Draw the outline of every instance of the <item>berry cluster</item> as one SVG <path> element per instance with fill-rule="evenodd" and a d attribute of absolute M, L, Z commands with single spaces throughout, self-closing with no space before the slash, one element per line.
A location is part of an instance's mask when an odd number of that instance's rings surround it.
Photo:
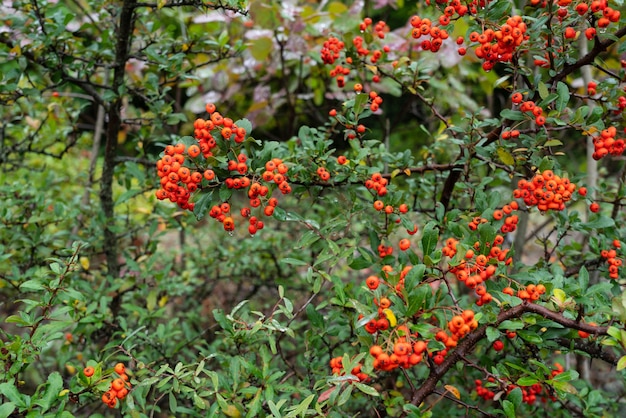
<path fill-rule="evenodd" d="M 288 167 L 280 158 L 274 158 L 266 162 L 260 174 L 250 170 L 248 157 L 243 151 L 243 143 L 248 131 L 217 112 L 214 104 L 206 104 L 206 110 L 209 115 L 209 119 L 198 118 L 194 123 L 194 134 L 197 144 L 187 145 L 180 143 L 174 146 L 169 145 L 165 149 L 163 157 L 157 162 L 157 169 L 162 188 L 157 191 L 156 195 L 159 200 L 168 199 L 177 203 L 181 208 L 193 211 L 196 204 L 189 201 L 192 194 L 199 189 L 214 190 L 221 188 L 227 189 L 226 195 L 230 197 L 235 190 L 245 190 L 249 201 L 249 206 L 241 208 L 240 213 L 243 218 L 249 218 L 248 232 L 252 235 L 264 227 L 263 222 L 252 216 L 252 208 L 260 208 L 264 216 L 271 216 L 278 203 L 277 198 L 271 197 L 274 187 L 284 194 L 289 194 L 292 188 L 287 180 Z M 226 231 L 232 231 L 236 228 L 229 201 L 225 201 L 210 208 L 209 215 L 221 223 Z M 223 163 L 214 156 L 223 155 L 228 159 Z"/>
<path fill-rule="evenodd" d="M 342 359 L 343 359 L 340 355 L 339 357 L 335 357 L 330 360 L 330 366 L 333 374 L 342 376 L 346 374 L 343 369 Z M 361 371 L 362 366 L 359 362 L 351 371 L 350 375 L 351 374 L 357 377 L 358 381 L 363 382 L 369 380 L 369 376 Z"/>
<path fill-rule="evenodd" d="M 114 372 L 117 377 L 113 379 L 110 383 L 109 389 L 102 395 L 101 400 L 110 408 L 114 408 L 117 404 L 118 400 L 123 400 L 128 394 L 131 387 L 128 376 L 126 373 L 126 369 L 123 363 L 117 363 L 114 367 Z M 89 366 L 84 368 L 83 372 L 85 376 L 89 378 L 93 376 L 95 371 L 94 367 Z"/>
<path fill-rule="evenodd" d="M 428 341 L 418 339 L 419 335 L 415 333 L 411 334 L 406 324 L 397 326 L 397 320 L 392 309 L 392 302 L 388 297 L 382 296 L 380 300 L 374 299 L 374 303 L 377 308 L 377 316 L 364 323 L 364 328 L 368 333 L 377 335 L 377 340 L 381 337 L 385 338 L 385 344 L 373 345 L 370 349 L 370 353 L 375 359 L 373 365 L 375 370 L 390 371 L 399 367 L 408 368 L 422 362 L 423 354 L 427 351 Z M 446 348 L 440 351 L 428 353 L 434 363 L 438 365 L 443 362 L 449 349 L 455 347 L 459 340 L 478 327 L 478 323 L 475 318 L 473 310 L 466 310 L 450 318 L 447 324 L 447 331 L 440 329 L 435 333 L 435 340 L 442 343 Z M 403 297 L 405 278 L 413 267 L 409 265 L 404 267 L 398 276 L 393 275 L 393 270 L 391 266 L 385 265 L 382 269 L 384 278 L 374 275 L 367 276 L 365 283 L 368 289 L 376 292 L 382 284 L 388 289 L 394 290 L 399 297 Z M 359 315 L 359 319 L 363 320 L 363 315 Z M 398 279 L 394 282 L 394 277 Z"/>
<path fill-rule="evenodd" d="M 580 16 L 584 16 L 590 10 L 592 14 L 603 15 L 600 17 L 594 15 L 594 19 L 598 28 L 607 28 L 612 23 L 619 22 L 621 15 L 620 11 L 613 9 L 608 6 L 608 0 L 594 0 L 589 5 L 585 2 L 579 3 L 576 7 L 576 11 Z M 572 0 L 561 0 L 558 2 L 567 2 L 565 6 L 570 4 Z"/>
<path fill-rule="evenodd" d="M 194 210 L 194 203 L 189 201 L 192 192 L 198 189 L 203 177 L 199 171 L 193 171 L 182 165 L 186 162 L 185 150 L 189 156 L 195 153 L 197 146 L 190 150 L 184 144 L 180 143 L 175 146 L 170 145 L 166 147 L 163 157 L 156 162 L 157 173 L 160 178 L 160 182 L 161 188 L 156 191 L 156 197 L 160 200 L 168 199 L 172 202 L 177 203 L 179 207 L 183 209 Z"/>
<path fill-rule="evenodd" d="M 497 62 L 506 62 L 511 61 L 516 48 L 520 46 L 527 37 L 525 34 L 527 29 L 526 25 L 522 20 L 521 16 L 516 15 L 509 18 L 506 23 L 497 30 L 487 29 L 481 33 L 475 31 L 469 34 L 469 40 L 473 43 L 478 43 L 474 51 L 477 57 L 484 60 L 482 67 L 487 71 L 491 70 Z"/>
<path fill-rule="evenodd" d="M 450 335 L 449 335 L 443 330 L 436 334 L 435 339 L 445 344 L 447 348 L 452 348 L 456 347 L 458 341 L 470 332 L 474 330 L 478 327 L 478 323 L 474 317 L 474 312 L 471 310 L 466 310 L 460 315 L 456 315 L 449 321 L 447 325 Z"/>
<path fill-rule="evenodd" d="M 479 379 L 475 379 L 475 384 L 477 395 L 485 400 L 485 401 L 494 399 L 495 395 L 495 392 L 483 386 L 483 382 Z M 495 383 L 495 379 L 491 376 L 486 380 L 490 383 Z"/>
<path fill-rule="evenodd" d="M 369 353 L 374 359 L 373 364 L 374 370 L 387 371 L 391 371 L 400 367 L 406 369 L 419 364 L 423 358 L 423 354 L 427 349 L 427 342 L 421 340 L 417 340 L 417 334 L 410 335 L 405 325 L 398 328 L 398 334 L 393 340 L 389 340 L 385 347 L 380 345 L 374 345 L 370 347 Z"/>
<path fill-rule="evenodd" d="M 499 230 L 503 233 L 508 233 L 513 232 L 517 229 L 517 224 L 519 221 L 519 217 L 512 213 L 519 209 L 519 204 L 515 201 L 511 201 L 510 203 L 505 205 L 500 209 L 494 210 L 493 215 L 494 220 L 497 221 L 504 219 L 504 221 Z"/>
<path fill-rule="evenodd" d="M 325 41 L 321 50 L 321 58 L 325 64 L 333 64 L 340 57 L 340 53 L 344 48 L 344 43 L 335 37 L 331 37 L 326 41 Z"/>
<path fill-rule="evenodd" d="M 362 62 L 375 65 L 385 54 L 390 52 L 391 48 L 386 45 L 379 47 L 367 46 L 368 39 L 384 39 L 386 33 L 390 30 L 388 26 L 384 21 L 380 21 L 374 24 L 371 18 L 367 17 L 359 24 L 359 28 L 362 33 L 371 30 L 366 36 L 361 36 L 357 35 L 352 38 L 352 43 L 353 49 L 347 55 L 344 63 L 335 65 L 336 61 L 341 58 L 341 53 L 346 49 L 346 45 L 336 37 L 331 37 L 326 40 L 323 45 L 320 53 L 323 63 L 336 66 L 330 72 L 331 77 L 336 78 L 337 86 L 341 88 L 345 87 L 346 81 L 345 77 L 349 75 L 351 71 L 350 67 L 354 62 L 355 55 Z M 381 76 L 376 71 L 371 78 L 372 82 L 376 83 L 380 82 Z M 358 84 L 361 88 L 355 90 L 359 93 L 362 89 L 362 85 Z M 365 59 L 369 57 L 369 63 Z"/>
<path fill-rule="evenodd" d="M 601 257 L 606 261 L 608 265 L 609 277 L 612 279 L 617 279 L 619 276 L 619 268 L 623 265 L 623 260 L 617 256 L 617 251 L 621 246 L 620 241 L 616 239 L 613 242 L 614 249 L 606 250 L 601 250 Z"/>
<path fill-rule="evenodd" d="M 378 196 L 385 196 L 387 193 L 387 188 L 388 180 L 382 176 L 382 174 L 378 172 L 372 174 L 370 178 L 366 180 L 364 184 L 367 189 L 375 191 Z M 382 210 L 384 207 L 384 203 L 382 207 L 380 205 L 381 201 L 376 201 L 380 204 L 374 204 L 375 210 Z"/>
<path fill-rule="evenodd" d="M 420 16 L 415 15 L 410 18 L 410 23 L 413 28 L 411 32 L 412 38 L 417 39 L 421 38 L 423 36 L 427 36 L 430 38 L 421 41 L 420 47 L 424 50 L 434 52 L 438 52 L 443 44 L 444 40 L 450 36 L 447 31 L 437 26 L 433 26 L 431 20 L 427 18 L 422 19 Z M 447 18 L 449 24 L 449 16 L 444 14 Z M 454 13 L 454 9 L 451 9 L 452 13 Z"/>
<path fill-rule="evenodd" d="M 501 382 L 505 385 L 504 389 L 507 394 L 517 388 L 520 388 L 522 392 L 522 401 L 527 404 L 530 405 L 534 404 L 544 391 L 542 386 L 539 382 L 529 386 L 521 386 L 505 382 Z M 492 376 L 487 377 L 487 383 L 485 384 L 479 379 L 475 380 L 475 383 L 477 395 L 485 400 L 493 400 L 496 393 L 490 388 L 497 388 L 496 379 Z M 558 363 L 555 363 L 555 368 L 551 372 L 551 377 L 553 378 L 564 372 L 563 366 Z M 556 401 L 555 397 L 546 393 L 546 395 L 540 398 L 545 402 L 549 397 L 552 401 Z"/>
<path fill-rule="evenodd" d="M 536 301 L 540 299 L 542 295 L 546 292 L 546 287 L 542 284 L 528 284 L 525 289 L 519 289 L 517 292 L 517 297 L 523 300 L 528 301 Z M 510 287 L 505 287 L 502 292 L 511 296 L 515 295 L 515 291 Z"/>
<path fill-rule="evenodd" d="M 576 189 L 576 184 L 570 182 L 568 178 L 562 178 L 555 174 L 550 170 L 546 170 L 541 173 L 537 173 L 530 181 L 523 179 L 518 182 L 517 188 L 513 192 L 513 198 L 522 198 L 527 206 L 537 206 L 538 209 L 543 212 L 550 210 L 558 210 L 560 211 L 565 209 L 565 203 L 571 199 L 573 193 Z"/>
<path fill-rule="evenodd" d="M 617 131 L 614 126 L 611 126 L 601 131 L 600 135 L 595 137 L 593 140 L 594 148 L 593 159 L 598 160 L 608 155 L 619 156 L 623 154 L 626 148 L 626 139 L 622 138 L 616 139 Z M 625 100 L 625 106 L 626 104 L 626 98 Z"/>
<path fill-rule="evenodd" d="M 450 272 L 456 276 L 457 280 L 465 284 L 468 288 L 473 289 L 479 298 L 476 303 L 479 307 L 492 301 L 492 295 L 488 292 L 484 283 L 494 275 L 497 269 L 496 265 L 503 262 L 508 265 L 512 262 L 511 257 L 507 257 L 509 249 L 502 249 L 501 245 L 504 243 L 504 239 L 501 235 L 497 235 L 492 243 L 486 243 L 485 248 L 489 250 L 488 254 L 475 254 L 481 247 L 481 243 L 477 241 L 474 245 L 474 249 L 467 250 L 463 260 L 457 265 L 450 268 Z M 458 240 L 454 238 L 448 238 L 445 245 L 442 250 L 442 254 L 450 258 L 456 256 Z"/>

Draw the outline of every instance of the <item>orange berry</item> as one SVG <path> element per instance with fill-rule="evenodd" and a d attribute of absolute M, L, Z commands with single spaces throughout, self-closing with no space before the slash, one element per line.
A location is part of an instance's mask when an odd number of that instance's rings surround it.
<path fill-rule="evenodd" d="M 103 392 L 102 399 L 103 403 L 108 404 L 109 404 L 117 399 L 116 393 L 114 391 L 110 390 L 104 393 Z"/>
<path fill-rule="evenodd" d="M 124 388 L 123 388 L 118 391 L 117 391 L 116 395 L 119 400 L 124 399 L 128 393 L 128 389 Z"/>
<path fill-rule="evenodd" d="M 410 246 L 410 242 L 407 238 L 400 240 L 399 245 L 400 250 L 404 251 L 408 250 Z"/>
<path fill-rule="evenodd" d="M 382 297 L 379 303 L 380 308 L 385 309 L 390 307 L 391 306 L 391 302 L 388 298 L 384 297 L 383 299 Z"/>
<path fill-rule="evenodd" d="M 86 377 L 90 377 L 94 375 L 95 370 L 93 367 L 89 366 L 84 368 L 83 372 Z"/>
<path fill-rule="evenodd" d="M 195 158 L 199 156 L 201 152 L 200 147 L 194 144 L 194 145 L 189 146 L 189 147 L 187 150 L 188 155 L 193 158 Z"/>
<path fill-rule="evenodd" d="M 587 338 L 591 335 L 590 334 L 584 331 L 580 330 L 578 330 L 578 334 L 580 338 Z"/>
<path fill-rule="evenodd" d="M 114 379 L 111 384 L 111 388 L 117 392 L 125 387 L 125 383 L 123 379 L 119 378 L 115 379 Z"/>
<path fill-rule="evenodd" d="M 380 279 L 376 276 L 372 275 L 373 276 L 369 276 L 366 280 L 366 284 L 369 289 L 373 290 L 377 289 L 380 283 Z"/>

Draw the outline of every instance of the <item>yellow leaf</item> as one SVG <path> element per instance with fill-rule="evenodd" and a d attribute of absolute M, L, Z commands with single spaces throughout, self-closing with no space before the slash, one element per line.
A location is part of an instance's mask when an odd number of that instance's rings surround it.
<path fill-rule="evenodd" d="M 370 70 L 373 74 L 377 74 L 378 72 L 378 67 L 373 65 L 365 65 L 368 70 Z"/>
<path fill-rule="evenodd" d="M 555 288 L 553 291 L 554 297 L 561 303 L 565 302 L 565 301 L 567 297 L 565 292 L 561 289 Z"/>
<path fill-rule="evenodd" d="M 597 127 L 593 126 L 591 126 L 588 130 L 584 130 L 583 133 L 585 135 L 592 135 L 598 131 Z"/>
<path fill-rule="evenodd" d="M 404 171 L 404 173 L 407 175 L 405 176 L 410 176 L 411 174 L 411 170 L 408 168 L 407 167 Z"/>
<path fill-rule="evenodd" d="M 126 140 L 127 136 L 127 134 L 125 130 L 121 130 L 118 132 L 118 136 L 117 140 L 118 144 L 124 144 Z"/>
<path fill-rule="evenodd" d="M 79 258 L 79 261 L 81 265 L 84 270 L 89 270 L 90 266 L 90 262 L 88 258 L 83 256 Z"/>
<path fill-rule="evenodd" d="M 237 418 L 241 416 L 241 412 L 233 405 L 228 405 L 228 406 L 224 411 L 223 409 L 224 414 L 230 417 L 232 417 Z"/>
<path fill-rule="evenodd" d="M 391 327 L 395 327 L 397 323 L 397 319 L 395 315 L 391 309 L 387 308 L 383 310 L 383 312 L 388 320 Z"/>
<path fill-rule="evenodd" d="M 460 391 L 454 386 L 450 385 L 444 385 L 444 388 L 449 392 L 455 396 L 456 398 L 460 400 L 461 399 L 460 395 Z"/>
<path fill-rule="evenodd" d="M 166 294 L 159 299 L 158 305 L 162 308 L 168 301 L 168 297 Z"/>

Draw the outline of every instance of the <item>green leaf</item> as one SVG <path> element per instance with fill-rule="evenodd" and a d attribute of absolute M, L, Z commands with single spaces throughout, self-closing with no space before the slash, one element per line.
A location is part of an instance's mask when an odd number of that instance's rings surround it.
<path fill-rule="evenodd" d="M 586 228 L 592 229 L 611 228 L 615 226 L 615 223 L 613 219 L 604 215 L 599 215 L 594 219 L 589 222 L 582 224 Z"/>
<path fill-rule="evenodd" d="M 8 418 L 12 413 L 15 409 L 16 407 L 15 403 L 11 402 L 7 402 L 0 405 L 0 418 Z"/>
<path fill-rule="evenodd" d="M 51 405 L 58 397 L 59 393 L 63 387 L 63 380 L 59 372 L 54 371 L 48 376 L 47 385 L 45 392 L 41 395 L 40 399 L 36 400 L 34 403 L 42 407 L 41 412 L 45 412 L 50 409 Z"/>
<path fill-rule="evenodd" d="M 517 387 L 507 394 L 507 399 L 509 400 L 513 403 L 515 407 L 519 407 L 521 405 L 523 397 L 522 390 L 518 387 Z"/>
<path fill-rule="evenodd" d="M 302 235 L 295 247 L 296 248 L 307 248 L 320 239 L 320 238 L 319 234 L 314 231 L 310 230 L 309 230 Z"/>
<path fill-rule="evenodd" d="M 311 323 L 312 326 L 316 328 L 323 328 L 324 326 L 324 318 L 322 314 L 318 311 L 315 308 L 312 304 L 308 304 L 306 308 L 306 313 L 308 318 Z"/>
<path fill-rule="evenodd" d="M 299 404 L 291 408 L 290 407 L 291 411 L 285 416 L 291 418 L 292 418 L 297 416 L 301 414 L 304 415 L 307 410 L 308 410 L 309 406 L 315 397 L 315 394 L 311 394 L 306 398 Z"/>
<path fill-rule="evenodd" d="M 374 260 L 363 257 L 359 257 L 355 259 L 349 264 L 349 267 L 355 270 L 359 270 L 364 269 L 371 266 L 373 263 L 374 265 Z"/>
<path fill-rule="evenodd" d="M 196 393 L 193 394 L 193 399 L 194 405 L 196 408 L 204 410 L 207 406 L 204 400 Z"/>
<path fill-rule="evenodd" d="M 561 113 L 566 107 L 569 101 L 570 95 L 569 89 L 567 85 L 560 81 L 557 84 L 557 90 L 558 98 L 556 102 L 556 110 Z"/>
<path fill-rule="evenodd" d="M 362 383 L 356 382 L 354 382 L 354 385 L 362 392 L 368 395 L 373 396 L 379 396 L 379 393 L 372 387 L 368 385 Z"/>
<path fill-rule="evenodd" d="M 210 191 L 201 194 L 200 198 L 195 202 L 194 210 L 194 214 L 199 221 L 205 216 L 207 212 L 209 207 L 213 204 L 214 194 L 214 189 Z"/>
<path fill-rule="evenodd" d="M 20 291 L 29 292 L 33 292 L 45 289 L 40 280 L 36 279 L 32 279 L 24 282 L 19 285 L 19 289 Z"/>
<path fill-rule="evenodd" d="M 509 418 L 514 418 L 516 417 L 515 412 L 515 407 L 513 403 L 508 400 L 504 400 L 502 403 L 502 406 L 506 416 Z"/>
<path fill-rule="evenodd" d="M 519 121 L 527 119 L 521 111 L 519 111 L 509 109 L 503 109 L 500 114 L 501 117 L 512 121 Z"/>
<path fill-rule="evenodd" d="M 288 264 L 298 266 L 306 266 L 310 265 L 306 262 L 305 261 L 293 258 L 283 258 L 279 261 L 285 264 Z"/>
<path fill-rule="evenodd" d="M 578 393 L 575 387 L 568 382 L 562 381 L 554 381 L 553 380 L 552 385 L 556 390 L 572 394 L 574 394 Z"/>
<path fill-rule="evenodd" d="M 549 95 L 549 92 L 547 87 L 544 83 L 540 82 L 538 83 L 537 89 L 541 98 L 544 99 Z"/>
<path fill-rule="evenodd" d="M 489 326 L 486 330 L 486 335 L 489 342 L 493 342 L 499 338 L 500 336 L 500 330 L 499 332 L 496 328 Z"/>
<path fill-rule="evenodd" d="M 429 255 L 433 253 L 436 247 L 438 240 L 439 232 L 434 222 L 429 222 L 424 228 L 421 243 L 422 241 L 422 249 L 424 255 Z"/>
<path fill-rule="evenodd" d="M 219 190 L 219 197 L 220 201 L 224 202 L 228 201 L 231 198 L 233 191 L 234 190 L 226 187 L 221 187 Z"/>
<path fill-rule="evenodd" d="M 578 280 L 580 288 L 584 290 L 588 289 L 589 279 L 589 274 L 585 266 L 582 266 L 579 272 Z"/>
<path fill-rule="evenodd" d="M 0 392 L 5 398 L 14 403 L 17 407 L 22 408 L 27 406 L 27 405 L 23 397 L 27 395 L 22 395 L 18 390 L 13 383 L 6 382 L 1 384 L 0 385 Z"/>
<path fill-rule="evenodd" d="M 536 377 L 530 376 L 524 376 L 517 380 L 516 384 L 520 386 L 530 386 L 534 384 L 539 382 L 539 381 Z"/>
<path fill-rule="evenodd" d="M 516 332 L 518 336 L 527 341 L 534 344 L 541 344 L 543 341 L 541 337 L 534 332 L 522 330 L 520 330 Z"/>
<path fill-rule="evenodd" d="M 369 98 L 368 94 L 362 93 L 356 95 L 356 97 L 354 101 L 354 105 L 353 110 L 355 114 L 356 115 L 360 114 L 363 109 L 364 109 L 366 104 L 367 104 Z"/>
<path fill-rule="evenodd" d="M 613 326 L 609 326 L 607 330 L 607 333 L 614 338 L 619 340 L 621 338 L 620 331 L 617 327 Z"/>
<path fill-rule="evenodd" d="M 515 164 L 515 160 L 512 154 L 509 152 L 503 147 L 498 147 L 497 150 L 497 154 L 499 159 L 505 164 L 511 166 Z"/>
<path fill-rule="evenodd" d="M 524 327 L 524 323 L 520 320 L 505 320 L 499 325 L 499 329 L 508 330 L 516 330 L 523 329 Z"/>
<path fill-rule="evenodd" d="M 619 371 L 624 369 L 625 367 L 626 369 L 626 355 L 624 356 L 623 356 L 618 360 L 616 370 Z"/>
<path fill-rule="evenodd" d="M 547 141 L 544 144 L 545 147 L 553 147 L 563 145 L 563 143 L 559 140 L 555 139 L 551 139 Z"/>

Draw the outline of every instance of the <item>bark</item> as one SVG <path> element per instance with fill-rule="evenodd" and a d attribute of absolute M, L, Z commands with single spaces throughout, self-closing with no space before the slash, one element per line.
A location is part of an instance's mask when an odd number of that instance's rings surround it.
<path fill-rule="evenodd" d="M 108 109 L 107 115 L 108 123 L 106 131 L 103 170 L 100 185 L 100 196 L 101 208 L 105 217 L 103 249 L 106 257 L 108 274 L 115 278 L 119 277 L 120 267 L 117 237 L 115 230 L 115 203 L 113 197 L 113 187 L 115 164 L 115 157 L 117 152 L 118 134 L 121 127 L 121 115 L 122 97 L 118 95 Z M 119 92 L 124 83 L 125 65 L 128 58 L 134 23 L 134 12 L 137 0 L 125 0 L 120 14 L 117 32 L 117 40 L 113 70 L 113 78 L 111 86 L 114 92 Z"/>

